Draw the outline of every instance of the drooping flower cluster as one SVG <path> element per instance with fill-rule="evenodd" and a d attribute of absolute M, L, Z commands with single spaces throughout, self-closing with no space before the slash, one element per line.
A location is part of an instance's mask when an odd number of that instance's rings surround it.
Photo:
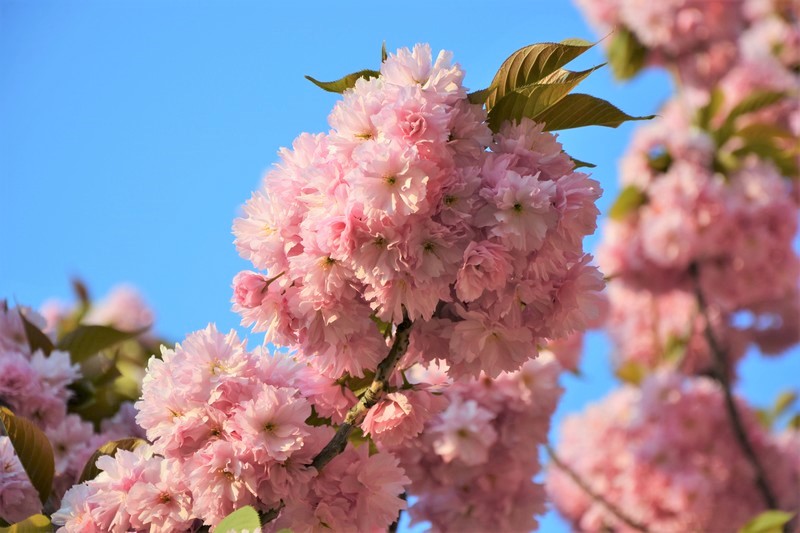
<path fill-rule="evenodd" d="M 717 383 L 705 378 L 689 378 L 667 373 L 658 373 L 647 379 L 640 389 L 628 386 L 616 391 L 599 403 L 565 421 L 557 453 L 583 481 L 605 500 L 625 512 L 628 517 L 652 531 L 735 531 L 766 507 L 756 485 L 754 469 L 740 448 L 724 406 L 722 392 Z M 758 422 L 753 411 L 741 401 L 737 402 L 747 434 L 783 509 L 794 510 L 800 505 L 800 464 L 795 450 L 767 432 Z M 547 491 L 559 510 L 580 531 L 600 531 L 610 528 L 619 532 L 634 531 L 598 501 L 593 499 L 560 469 L 554 466 L 547 472 Z"/>
<path fill-rule="evenodd" d="M 416 324 L 407 366 L 418 361 L 447 360 L 452 376 L 476 376 L 482 371 L 493 377 L 518 368 L 536 354 L 534 346 L 540 339 L 562 337 L 581 327 L 592 314 L 603 281 L 582 248 L 581 239 L 595 230 L 598 183 L 577 172 L 555 137 L 528 119 L 504 127 L 492 138 L 482 106 L 469 104 L 462 82 L 463 72 L 444 51 L 433 61 L 428 45 L 416 45 L 413 50 L 402 49 L 382 62 L 380 77 L 359 80 L 330 113 L 330 133 L 297 137 L 291 150 L 282 150 L 280 165 L 265 177 L 263 186 L 244 206 L 244 216 L 233 223 L 239 253 L 267 274 L 243 271 L 234 280 L 234 309 L 242 314 L 242 324 L 267 333 L 267 341 L 297 347 L 309 363 L 329 377 L 362 376 L 385 356 L 386 345 L 372 318 L 399 324 L 405 311 Z"/>
<path fill-rule="evenodd" d="M 743 354 L 748 342 L 756 341 L 765 352 L 779 352 L 800 339 L 797 317 L 800 261 L 791 245 L 797 233 L 800 208 L 795 183 L 784 178 L 774 164 L 753 154 L 741 157 L 736 167 L 726 171 L 719 169 L 719 158 L 729 147 L 716 148 L 712 136 L 690 125 L 690 110 L 675 100 L 666 107 L 662 117 L 639 130 L 622 164 L 621 182 L 640 197 L 640 206 L 620 220 L 608 222 L 599 254 L 601 266 L 612 279 L 609 289 L 611 308 L 610 331 L 617 344 L 619 361 L 635 360 L 651 367 L 672 358 L 688 373 L 706 372 L 712 367 L 704 330 L 710 326 L 732 362 Z M 706 317 L 701 313 L 697 303 L 696 278 L 710 308 Z M 743 323 L 736 314 L 748 312 L 753 318 Z"/>
<path fill-rule="evenodd" d="M 157 531 L 187 530 L 196 522 L 214 525 L 239 506 L 252 505 L 264 512 L 286 506 L 275 526 L 288 522 L 294 531 L 318 530 L 324 524 L 338 531 L 352 526 L 351 510 L 355 507 L 364 530 L 386 528 L 405 505 L 399 497 L 407 481 L 395 458 L 387 453 L 367 455 L 368 447 L 352 450 L 334 459 L 320 475 L 308 465 L 334 434 L 330 426 L 314 427 L 305 421 L 312 419 L 312 402 L 317 416 L 334 416 L 341 388 L 283 354 L 271 355 L 261 348 L 249 352 L 233 331 L 224 336 L 212 326 L 190 335 L 173 350 L 164 348 L 161 359 L 151 358 L 136 418 L 152 444 L 130 452 L 119 450 L 114 458 L 104 456 L 96 464 L 103 472 L 90 482 L 75 487 L 66 494 L 59 520 L 68 532 L 87 522 L 102 530 L 135 528 Z"/>
<path fill-rule="evenodd" d="M 551 418 L 562 392 L 557 380 L 561 369 L 556 361 L 543 356 L 528 362 L 519 371 L 504 374 L 493 380 L 486 377 L 456 382 L 442 390 L 441 395 L 449 404 L 446 409 L 427 423 L 421 436 L 405 447 L 396 450 L 411 481 L 410 493 L 420 499 L 408 509 L 414 522 L 431 522 L 434 531 L 529 531 L 537 527 L 536 516 L 545 512 L 544 487 L 532 480 L 541 471 L 536 448 L 546 442 Z M 443 368 L 435 363 L 422 372 L 414 368 L 410 375 L 426 382 L 441 382 L 446 379 Z"/>

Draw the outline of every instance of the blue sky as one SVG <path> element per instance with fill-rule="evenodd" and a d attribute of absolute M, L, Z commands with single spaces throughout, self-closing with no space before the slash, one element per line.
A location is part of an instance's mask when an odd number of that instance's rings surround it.
<path fill-rule="evenodd" d="M 214 321 L 223 329 L 239 326 L 237 316 L 230 311 L 231 278 L 248 264 L 239 258 L 232 244 L 231 224 L 240 206 L 258 185 L 261 175 L 276 159 L 276 151 L 304 131 L 327 131 L 326 118 L 337 96 L 319 90 L 303 78 L 333 79 L 352 71 L 379 66 L 381 42 L 391 49 L 420 42 L 451 50 L 467 72 L 466 83 L 473 90 L 487 86 L 499 65 L 512 51 L 533 42 L 596 37 L 569 1 L 484 2 L 406 1 L 394 4 L 363 3 L 148 0 L 61 1 L 1 0 L 0 5 L 0 273 L 0 296 L 36 306 L 51 297 L 70 298 L 69 277 L 82 276 L 98 297 L 122 280 L 138 286 L 158 313 L 158 330 L 175 340 Z M 560 137 L 573 156 L 599 165 L 593 173 L 607 191 L 599 206 L 605 212 L 616 194 L 616 163 L 636 125 L 625 125 L 616 130 L 594 127 Z M 652 71 L 625 85 L 614 82 L 604 68 L 585 82 L 582 90 L 610 100 L 632 114 L 652 114 L 671 92 L 665 74 Z M 565 377 L 566 393 L 555 422 L 616 386 L 607 365 L 610 347 L 602 335 L 590 335 L 581 378 Z M 752 354 L 744 363 L 741 391 L 758 403 L 768 404 L 782 388 L 800 385 L 800 349 L 785 358 L 765 360 Z M 574 64 L 583 69 L 603 61 L 600 49 L 593 49 Z M 565 531 L 565 525 L 551 514 L 543 522 L 542 531 Z"/>

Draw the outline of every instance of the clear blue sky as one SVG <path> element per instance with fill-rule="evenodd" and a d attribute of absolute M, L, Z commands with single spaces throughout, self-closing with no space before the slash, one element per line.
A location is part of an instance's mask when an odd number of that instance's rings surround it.
<path fill-rule="evenodd" d="M 139 286 L 158 314 L 158 330 L 177 340 L 212 321 L 225 329 L 238 326 L 238 318 L 230 311 L 231 279 L 237 271 L 250 266 L 238 257 L 232 244 L 231 222 L 268 167 L 276 160 L 276 151 L 304 131 L 327 131 L 326 118 L 337 96 L 321 91 L 302 78 L 305 73 L 324 80 L 379 65 L 381 42 L 391 49 L 424 41 L 452 51 L 467 73 L 466 84 L 474 90 L 487 86 L 503 59 L 520 47 L 533 42 L 596 37 L 569 1 L 482 2 L 412 1 L 389 3 L 144 0 L 60 1 L 0 0 L 0 296 L 36 306 L 51 297 L 70 298 L 69 277 L 77 275 L 87 280 L 96 296 L 123 280 Z M 598 164 L 594 172 L 606 191 L 600 207 L 605 212 L 616 194 L 616 164 L 635 125 L 615 129 L 593 128 L 561 135 L 566 147 L 575 157 Z M 664 74 L 650 72 L 631 83 L 619 85 L 602 69 L 586 82 L 583 90 L 610 100 L 632 114 L 654 113 L 671 90 Z M 601 335 L 590 335 L 581 379 L 565 378 L 567 390 L 555 422 L 616 386 L 608 368 L 609 345 Z M 781 389 L 800 385 L 800 349 L 785 358 L 768 360 L 752 355 L 745 361 L 741 390 L 755 401 L 767 405 Z M 585 68 L 603 61 L 600 50 L 592 50 L 575 63 Z M 566 531 L 566 526 L 551 514 L 543 522 L 543 531 Z"/>

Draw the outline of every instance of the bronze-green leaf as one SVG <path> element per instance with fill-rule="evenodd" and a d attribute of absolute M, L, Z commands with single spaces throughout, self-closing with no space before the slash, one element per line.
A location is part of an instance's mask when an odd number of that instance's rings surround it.
<path fill-rule="evenodd" d="M 376 78 L 380 76 L 380 72 L 372 70 L 366 69 L 353 73 L 349 74 L 338 80 L 326 82 L 318 80 L 310 76 L 306 75 L 305 78 L 324 90 L 330 92 L 342 94 L 346 90 L 354 87 L 358 79 L 365 78 Z"/>
<path fill-rule="evenodd" d="M 724 103 L 724 94 L 722 90 L 717 87 L 710 92 L 708 103 L 699 109 L 696 116 L 696 122 L 699 127 L 704 130 L 709 130 L 709 129 L 714 118 Z"/>
<path fill-rule="evenodd" d="M 647 198 L 643 191 L 634 185 L 628 185 L 622 190 L 609 211 L 609 217 L 613 220 L 622 220 L 647 202 Z"/>
<path fill-rule="evenodd" d="M 510 55 L 503 63 L 494 77 L 490 86 L 491 92 L 486 102 L 488 111 L 506 94 L 518 88 L 535 83 L 571 61 L 593 46 L 593 44 L 579 39 L 570 39 L 557 43 L 539 43 L 524 47 Z"/>
<path fill-rule="evenodd" d="M 37 491 L 42 502 L 46 502 L 51 493 L 54 474 L 54 459 L 52 447 L 46 435 L 31 421 L 25 418 L 14 415 L 8 408 L 0 408 L 0 421 L 13 446 L 16 453 L 32 484 Z"/>
<path fill-rule="evenodd" d="M 473 104 L 481 104 L 485 103 L 490 93 L 490 88 L 479 90 L 472 92 L 467 95 L 469 102 Z"/>
<path fill-rule="evenodd" d="M 614 74 L 618 79 L 625 80 L 634 76 L 644 67 L 647 54 L 647 49 L 636 37 L 631 31 L 623 26 L 615 31 L 610 41 L 607 52 L 609 63 Z"/>
<path fill-rule="evenodd" d="M 556 84 L 542 85 L 534 84 L 508 93 L 499 100 L 489 113 L 488 122 L 491 129 L 496 133 L 504 122 L 519 122 L 523 117 L 532 119 L 565 97 L 574 86 L 570 84 Z"/>
<path fill-rule="evenodd" d="M 261 522 L 257 511 L 251 506 L 244 506 L 232 512 L 216 525 L 214 532 L 227 533 L 233 532 L 238 533 L 246 531 L 250 533 L 260 530 L 261 526 Z"/>
<path fill-rule="evenodd" d="M 653 119 L 654 115 L 644 116 L 632 116 L 625 113 L 607 101 L 585 94 L 569 94 L 562 99 L 535 117 L 534 120 L 545 123 L 545 131 L 561 130 L 595 125 L 616 128 L 621 124 L 628 121 Z"/>
<path fill-rule="evenodd" d="M 97 460 L 102 456 L 108 455 L 113 457 L 119 449 L 133 451 L 139 446 L 147 442 L 140 438 L 131 437 L 108 442 L 100 447 L 94 452 L 85 465 L 78 481 L 78 484 L 95 478 L 100 472 L 96 465 Z"/>
<path fill-rule="evenodd" d="M 635 361 L 628 361 L 621 365 L 616 369 L 615 374 L 622 381 L 629 384 L 638 385 L 643 381 L 647 374 L 647 370 L 642 364 Z"/>
<path fill-rule="evenodd" d="M 24 520 L 13 524 L 8 527 L 0 527 L 0 533 L 43 533 L 52 532 L 54 528 L 49 518 L 42 514 L 37 514 L 31 516 Z"/>
<path fill-rule="evenodd" d="M 74 330 L 63 337 L 57 344 L 57 349 L 69 352 L 73 362 L 80 362 L 89 357 L 120 342 L 134 337 L 146 330 L 142 330 L 131 332 L 124 332 L 109 326 L 93 325 L 80 325 Z"/>
<path fill-rule="evenodd" d="M 46 355 L 48 355 L 53 351 L 54 346 L 50 338 L 35 325 L 29 321 L 23 312 L 19 310 L 19 315 L 23 324 L 28 343 L 32 352 L 40 350 Z"/>

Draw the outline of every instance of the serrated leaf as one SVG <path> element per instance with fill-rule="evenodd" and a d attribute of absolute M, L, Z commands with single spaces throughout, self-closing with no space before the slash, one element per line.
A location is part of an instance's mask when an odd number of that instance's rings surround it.
<path fill-rule="evenodd" d="M 503 63 L 494 77 L 490 87 L 491 93 L 487 99 L 486 103 L 488 111 L 504 96 L 515 89 L 535 83 L 568 63 L 593 46 L 593 44 L 579 39 L 571 39 L 556 43 L 539 43 L 524 47 L 510 55 Z"/>
<path fill-rule="evenodd" d="M 139 446 L 147 442 L 140 438 L 131 437 L 117 440 L 110 441 L 101 446 L 94 452 L 85 465 L 78 481 L 80 483 L 94 479 L 100 472 L 96 465 L 97 460 L 104 455 L 114 456 L 119 449 L 133 451 Z"/>
<path fill-rule="evenodd" d="M 615 375 L 622 381 L 629 384 L 638 385 L 643 381 L 647 374 L 646 368 L 640 363 L 633 361 L 628 361 L 616 368 Z"/>
<path fill-rule="evenodd" d="M 622 190 L 609 211 L 609 217 L 613 220 L 622 220 L 642 206 L 647 203 L 647 198 L 643 191 L 633 185 L 628 185 Z"/>
<path fill-rule="evenodd" d="M 42 350 L 45 355 L 49 355 L 54 350 L 54 345 L 48 336 L 35 325 L 29 321 L 22 311 L 19 311 L 19 315 L 21 319 L 28 342 L 32 352 L 39 350 Z"/>
<path fill-rule="evenodd" d="M 467 97 L 469 102 L 473 104 L 481 104 L 485 103 L 490 93 L 490 89 L 488 88 L 468 93 Z"/>
<path fill-rule="evenodd" d="M 248 505 L 240 508 L 234 511 L 217 524 L 213 531 L 216 533 L 245 532 L 254 533 L 261 528 L 261 522 L 258 513 L 253 507 Z"/>
<path fill-rule="evenodd" d="M 574 88 L 574 84 L 565 84 L 531 85 L 508 93 L 500 99 L 488 114 L 488 122 L 491 129 L 495 132 L 499 131 L 502 124 L 506 122 L 519 122 L 523 118 L 533 119 L 538 115 L 561 100 Z"/>
<path fill-rule="evenodd" d="M 750 520 L 740 529 L 738 533 L 781 533 L 783 526 L 791 520 L 795 514 L 777 510 L 769 510 L 759 514 Z"/>
<path fill-rule="evenodd" d="M 4 527 L 0 528 L 0 533 L 43 533 L 50 532 L 54 530 L 53 526 L 49 518 L 42 514 L 37 514 L 31 516 L 24 520 L 13 524 L 8 527 Z"/>
<path fill-rule="evenodd" d="M 366 69 L 353 73 L 349 74 L 338 80 L 326 82 L 317 80 L 310 76 L 306 75 L 305 78 L 324 90 L 330 92 L 342 94 L 346 90 L 354 87 L 358 79 L 365 78 L 376 78 L 380 76 L 380 72 L 372 70 Z"/>
<path fill-rule="evenodd" d="M 598 67 L 594 67 L 585 71 L 575 72 L 560 70 L 549 75 L 540 82 L 517 89 L 508 93 L 499 100 L 491 109 L 488 116 L 488 122 L 493 131 L 497 132 L 505 121 L 519 121 L 526 117 L 532 119 L 562 99 L 584 79 Z"/>
<path fill-rule="evenodd" d="M 594 125 L 616 128 L 621 124 L 628 121 L 645 120 L 651 119 L 656 115 L 643 116 L 639 117 L 628 115 L 607 101 L 585 94 L 568 94 L 555 104 L 535 117 L 535 121 L 545 123 L 545 131 L 561 130 Z"/>
<path fill-rule="evenodd" d="M 626 80 L 636 75 L 645 65 L 647 53 L 647 49 L 636 37 L 631 31 L 626 28 L 622 27 L 615 31 L 611 38 L 607 52 L 609 63 L 614 74 L 619 80 Z"/>
<path fill-rule="evenodd" d="M 81 325 L 63 337 L 57 344 L 57 349 L 69 352 L 73 362 L 80 362 L 93 355 L 118 343 L 143 333 L 147 329 L 131 332 L 124 332 L 108 326 L 94 325 Z"/>
<path fill-rule="evenodd" d="M 52 447 L 46 435 L 31 421 L 25 418 L 16 416 L 9 409 L 2 407 L 0 411 L 0 421 L 6 434 L 9 438 L 20 461 L 34 487 L 38 492 L 41 502 L 45 503 L 50 496 L 55 468 Z"/>
<path fill-rule="evenodd" d="M 606 63 L 603 63 L 582 71 L 572 71 L 564 69 L 559 69 L 537 81 L 536 84 L 569 83 L 576 79 L 578 83 L 590 75 L 590 74 L 606 65 Z"/>

